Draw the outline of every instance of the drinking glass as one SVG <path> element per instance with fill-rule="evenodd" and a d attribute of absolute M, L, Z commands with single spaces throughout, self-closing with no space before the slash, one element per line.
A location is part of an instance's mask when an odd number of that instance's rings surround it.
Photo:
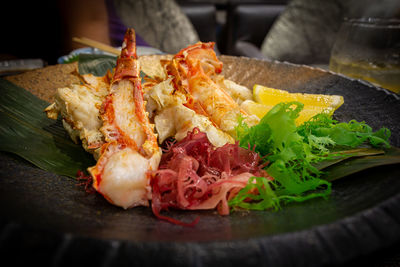
<path fill-rule="evenodd" d="M 331 52 L 329 67 L 332 71 L 343 74 L 350 77 L 366 80 L 374 84 L 392 91 L 396 93 L 400 93 L 400 19 L 362 18 L 360 19 L 346 19 L 342 24 Z"/>

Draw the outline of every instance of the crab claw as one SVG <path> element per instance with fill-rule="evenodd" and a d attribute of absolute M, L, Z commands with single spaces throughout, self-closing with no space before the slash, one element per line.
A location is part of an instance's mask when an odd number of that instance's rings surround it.
<path fill-rule="evenodd" d="M 88 169 L 93 178 L 93 187 L 111 203 L 126 208 L 143 205 L 148 207 L 148 201 L 151 196 L 150 182 L 151 172 L 157 169 L 161 156 L 161 150 L 158 146 L 157 139 L 153 127 L 150 123 L 146 112 L 143 97 L 143 91 L 141 85 L 140 68 L 136 53 L 135 30 L 128 29 L 125 36 L 120 55 L 118 59 L 108 95 L 103 103 L 103 109 L 101 115 L 103 125 L 100 130 L 104 135 L 106 143 L 102 146 L 100 158 L 94 167 Z"/>
<path fill-rule="evenodd" d="M 124 37 L 124 41 L 123 41 L 121 53 L 117 60 L 116 68 L 114 73 L 113 82 L 116 82 L 122 79 L 134 79 L 139 78 L 139 73 L 140 73 L 138 60 L 137 59 L 136 48 L 136 44 L 135 31 L 132 29 L 128 29 Z"/>

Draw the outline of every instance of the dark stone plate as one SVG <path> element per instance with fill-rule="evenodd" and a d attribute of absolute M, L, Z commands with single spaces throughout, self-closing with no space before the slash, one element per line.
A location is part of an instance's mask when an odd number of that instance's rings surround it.
<path fill-rule="evenodd" d="M 235 265 L 258 266 L 308 266 L 337 265 L 400 242 L 400 165 L 379 167 L 364 171 L 333 183 L 333 192 L 329 199 L 319 199 L 285 206 L 279 212 L 236 212 L 223 217 L 212 211 L 184 212 L 175 211 L 170 213 L 175 217 L 189 222 L 199 215 L 201 220 L 195 228 L 187 228 L 174 225 L 156 219 L 149 208 L 137 208 L 126 211 L 111 205 L 97 194 L 88 195 L 76 185 L 76 181 L 41 170 L 10 154 L 0 153 L 0 227 L 0 256 L 16 263 L 51 265 L 72 265 L 123 266 L 127 265 L 148 266 L 162 265 L 167 266 L 228 266 Z M 291 91 L 343 95 L 345 103 L 335 114 L 337 120 L 346 121 L 351 119 L 364 120 L 375 129 L 385 126 L 392 131 L 391 143 L 395 146 L 400 146 L 400 102 L 398 96 L 380 88 L 318 69 L 297 65 L 223 56 L 225 76 L 251 88 L 256 83 Z"/>

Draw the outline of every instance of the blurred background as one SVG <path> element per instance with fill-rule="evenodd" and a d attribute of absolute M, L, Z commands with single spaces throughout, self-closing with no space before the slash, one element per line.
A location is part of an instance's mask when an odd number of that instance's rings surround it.
<path fill-rule="evenodd" d="M 147 33 L 151 27 L 160 28 L 155 22 L 157 17 L 168 18 L 168 14 L 178 7 L 180 13 L 172 13 L 175 17 L 182 14 L 188 18 L 190 25 L 182 32 L 169 35 L 164 28 L 159 30 L 171 39 L 185 39 L 193 28 L 198 37 L 191 40 L 211 41 L 216 42 L 217 51 L 222 54 L 267 58 L 307 64 L 326 64 L 337 32 L 344 17 L 363 17 L 367 16 L 391 18 L 400 18 L 400 1 L 396 0 L 177 0 L 173 1 L 109 0 L 54 0 L 24 1 L 2 1 L 1 22 L 2 28 L 1 59 L 16 58 L 39 58 L 44 60 L 46 64 L 55 64 L 60 56 L 67 54 L 72 50 L 83 46 L 71 42 L 73 36 L 80 35 L 119 47 L 116 30 L 120 25 L 134 27 L 136 31 L 148 45 L 169 53 L 177 51 L 165 49 L 162 44 L 168 37 L 161 40 L 153 38 Z M 171 21 L 171 28 L 179 28 L 186 20 Z M 85 23 L 92 24 L 86 27 Z M 169 24 L 164 20 L 163 24 Z"/>
<path fill-rule="evenodd" d="M 87 20 L 94 22 L 111 18 L 103 15 L 104 11 L 95 5 L 104 5 L 104 0 L 75 1 L 51 0 L 44 0 L 40 1 L 3 1 L 1 21 L 2 28 L 1 59 L 16 58 L 41 58 L 48 64 L 55 64 L 60 56 L 67 54 L 73 49 L 83 47 L 75 44 L 71 45 L 68 39 L 72 37 L 71 24 L 77 23 L 81 16 L 87 16 Z M 260 47 L 263 40 L 276 19 L 290 0 L 176 0 L 175 2 L 189 19 L 201 41 L 213 41 L 217 43 L 218 50 L 223 54 L 236 54 L 235 45 L 237 41 L 248 41 Z M 104 39 L 96 38 L 96 31 L 107 32 L 109 24 L 103 24 L 103 27 L 86 32 L 86 37 L 96 39 L 104 43 Z M 85 9 L 85 2 L 93 2 L 86 5 L 95 8 Z M 158 12 L 157 8 L 148 12 Z M 117 46 L 122 44 L 113 44 Z"/>

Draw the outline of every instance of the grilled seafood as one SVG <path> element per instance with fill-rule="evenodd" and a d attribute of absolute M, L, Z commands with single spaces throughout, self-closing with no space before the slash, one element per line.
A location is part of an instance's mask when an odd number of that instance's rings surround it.
<path fill-rule="evenodd" d="M 241 115 L 246 118 L 246 122 L 250 125 L 258 123 L 258 118 L 254 116 L 249 116 L 237 105 L 248 99 L 252 99 L 252 93 L 246 88 L 226 79 L 220 74 L 222 70 L 222 62 L 218 60 L 213 49 L 214 43 L 198 43 L 182 50 L 170 59 L 163 59 L 164 72 L 158 71 L 161 75 L 154 77 L 143 85 L 146 90 L 145 97 L 147 101 L 147 110 L 154 120 L 160 143 L 171 136 L 179 141 L 185 137 L 187 132 L 192 130 L 196 127 L 206 133 L 212 144 L 219 147 L 227 143 L 233 143 L 234 129 L 237 123 L 237 117 Z"/>
<path fill-rule="evenodd" d="M 185 96 L 179 92 L 174 92 L 174 88 L 172 84 L 172 78 L 170 78 L 153 86 L 146 94 L 147 108 L 150 114 L 154 114 L 154 121 L 160 144 L 169 137 L 173 137 L 179 141 L 186 137 L 187 133 L 191 131 L 196 127 L 200 130 L 206 133 L 212 144 L 217 147 L 222 146 L 227 143 L 234 143 L 234 139 L 228 134 L 222 131 L 211 122 L 207 116 L 200 114 L 185 106 L 186 100 Z"/>
<path fill-rule="evenodd" d="M 109 201 L 115 205 L 127 208 L 141 205 L 148 206 L 148 200 L 151 194 L 150 185 L 150 175 L 148 171 L 157 170 L 161 155 L 161 151 L 157 143 L 157 138 L 153 131 L 153 127 L 149 122 L 145 109 L 139 73 L 139 67 L 136 54 L 135 33 L 132 29 L 128 29 L 124 39 L 124 43 L 114 74 L 109 93 L 104 101 L 101 116 L 103 125 L 100 129 L 104 136 L 105 142 L 101 148 L 101 155 L 95 166 L 88 169 L 93 178 L 93 187 Z"/>
<path fill-rule="evenodd" d="M 235 134 L 234 130 L 237 123 L 237 118 L 239 115 L 243 116 L 249 125 L 255 125 L 259 120 L 254 116 L 249 116 L 245 111 L 241 110 L 238 104 L 223 88 L 232 87 L 230 83 L 223 83 L 219 75 L 222 70 L 222 62 L 218 60 L 213 49 L 215 43 L 198 43 L 181 50 L 178 54 L 176 54 L 167 68 L 168 73 L 173 76 L 173 83 L 176 90 L 186 94 L 187 100 L 185 105 L 195 111 L 196 113 L 205 115 L 217 126 L 222 130 L 234 136 Z"/>
<path fill-rule="evenodd" d="M 98 160 L 96 165 L 88 169 L 93 179 L 93 187 L 110 202 L 124 208 L 128 208 L 141 205 L 148 206 L 148 201 L 151 197 L 150 180 L 149 171 L 157 170 L 161 155 L 161 150 L 158 146 L 157 137 L 154 133 L 153 128 L 148 119 L 145 107 L 139 74 L 139 65 L 136 54 L 135 35 L 134 31 L 129 29 L 125 36 L 123 48 L 113 75 L 109 72 L 103 77 L 98 77 L 91 75 L 78 75 L 82 84 L 74 84 L 69 87 L 57 89 L 55 102 L 45 109 L 48 117 L 56 120 L 61 112 L 64 129 L 68 131 L 72 139 L 77 143 L 80 139 L 84 148 Z"/>
<path fill-rule="evenodd" d="M 93 154 L 97 161 L 96 165 L 88 169 L 93 179 L 93 187 L 111 203 L 126 208 L 142 205 L 147 206 L 151 197 L 150 172 L 157 169 L 161 156 L 161 151 L 157 144 L 172 136 L 179 141 L 186 137 L 187 133 L 196 128 L 206 133 L 211 143 L 219 148 L 227 143 L 234 143 L 234 138 L 221 129 L 218 124 L 222 124 L 229 114 L 234 114 L 231 121 L 236 120 L 236 112 L 241 112 L 238 104 L 246 98 L 247 89 L 225 79 L 220 75 L 222 64 L 212 50 L 213 43 L 199 43 L 184 49 L 174 57 L 166 55 L 159 58 L 147 57 L 137 58 L 134 31 L 128 29 L 124 42 L 113 76 L 110 72 L 103 77 L 77 74 L 82 83 L 58 89 L 55 102 L 46 109 L 48 117 L 56 119 L 61 112 L 64 126 L 75 142 L 81 140 L 84 148 Z M 148 75 L 142 89 L 139 67 L 143 64 L 143 72 Z M 152 125 L 149 120 L 154 121 L 158 136 L 158 141 Z M 225 90 L 236 97 L 235 101 Z M 204 90 L 204 95 L 200 95 L 200 90 Z"/>
<path fill-rule="evenodd" d="M 99 155 L 99 149 L 104 142 L 103 134 L 99 130 L 102 124 L 99 114 L 102 103 L 105 97 L 108 93 L 111 76 L 109 72 L 104 77 L 99 77 L 90 74 L 82 75 L 75 73 L 81 80 L 82 84 L 74 84 L 69 87 L 59 88 L 55 95 L 55 102 L 45 109 L 48 117 L 56 120 L 61 113 L 63 126 L 67 131 L 74 142 L 78 143 L 80 140 L 85 150 L 93 154 L 96 159 Z"/>

